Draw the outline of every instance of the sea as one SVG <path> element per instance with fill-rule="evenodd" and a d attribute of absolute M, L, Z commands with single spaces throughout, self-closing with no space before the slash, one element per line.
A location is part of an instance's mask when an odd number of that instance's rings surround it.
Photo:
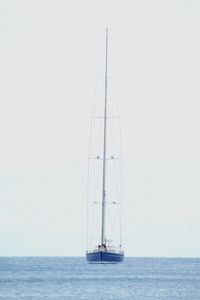
<path fill-rule="evenodd" d="M 107 300 L 112 299 L 119 300 L 174 300 L 178 299 L 193 300 L 200 300 L 200 258 L 125 258 L 124 262 L 120 264 L 88 264 L 84 257 L 0 257 L 0 300 L 79 300 L 83 299 L 90 300 Z"/>

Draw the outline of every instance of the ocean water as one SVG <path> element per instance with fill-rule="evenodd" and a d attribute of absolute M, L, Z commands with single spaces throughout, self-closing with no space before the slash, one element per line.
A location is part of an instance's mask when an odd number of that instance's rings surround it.
<path fill-rule="evenodd" d="M 0 300 L 51 300 L 68 300 L 79 300 L 84 299 L 89 300 L 112 299 L 119 300 L 158 300 L 171 299 L 200 300 L 200 259 L 168 258 L 126 258 L 122 264 L 112 265 L 91 265 L 86 262 L 84 258 L 56 257 L 25 257 L 21 258 L 11 257 L 0 257 Z"/>

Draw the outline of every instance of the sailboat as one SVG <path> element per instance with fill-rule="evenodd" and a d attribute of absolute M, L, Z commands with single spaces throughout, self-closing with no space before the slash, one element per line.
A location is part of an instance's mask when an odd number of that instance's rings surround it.
<path fill-rule="evenodd" d="M 109 224 L 108 219 L 108 211 L 112 210 L 107 206 L 111 203 L 111 207 L 116 206 L 121 207 L 121 203 L 115 199 L 107 199 L 112 198 L 111 193 L 107 191 L 109 190 L 108 181 L 108 169 L 109 167 L 108 162 L 109 160 L 113 162 L 115 161 L 115 156 L 113 155 L 108 156 L 108 122 L 112 117 L 108 115 L 108 53 L 108 28 L 106 28 L 105 71 L 105 76 L 103 76 L 104 84 L 104 97 L 102 113 L 101 119 L 102 125 L 102 144 L 100 148 L 100 154 L 94 158 L 100 162 L 100 183 L 101 187 L 99 189 L 98 199 L 94 199 L 87 204 L 89 205 L 96 206 L 98 211 L 100 211 L 100 214 L 93 218 L 97 221 L 98 228 L 97 233 L 96 245 L 92 249 L 89 245 L 86 252 L 86 258 L 89 263 L 118 263 L 123 261 L 124 257 L 124 253 L 122 249 L 121 240 L 121 228 L 119 230 L 120 238 L 118 244 L 114 244 L 112 240 L 107 238 L 107 232 L 109 232 L 108 228 Z M 114 229 L 118 228 L 116 225 Z M 121 222 L 119 219 L 120 225 L 121 226 Z"/>

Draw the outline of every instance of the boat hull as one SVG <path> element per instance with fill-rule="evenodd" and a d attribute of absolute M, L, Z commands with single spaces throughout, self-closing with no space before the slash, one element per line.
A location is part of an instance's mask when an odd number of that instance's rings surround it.
<path fill-rule="evenodd" d="M 118 263 L 122 262 L 124 258 L 124 254 L 123 253 L 119 253 L 108 251 L 110 252 L 104 251 L 96 251 L 92 252 L 88 252 L 86 255 L 87 261 L 90 263 Z"/>

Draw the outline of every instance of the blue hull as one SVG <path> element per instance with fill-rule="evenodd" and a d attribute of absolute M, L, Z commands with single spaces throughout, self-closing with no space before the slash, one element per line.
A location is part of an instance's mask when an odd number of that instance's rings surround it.
<path fill-rule="evenodd" d="M 124 254 L 122 253 L 109 252 L 103 251 L 98 251 L 94 252 L 88 252 L 86 255 L 87 261 L 90 263 L 117 263 L 122 262 L 124 258 Z"/>

